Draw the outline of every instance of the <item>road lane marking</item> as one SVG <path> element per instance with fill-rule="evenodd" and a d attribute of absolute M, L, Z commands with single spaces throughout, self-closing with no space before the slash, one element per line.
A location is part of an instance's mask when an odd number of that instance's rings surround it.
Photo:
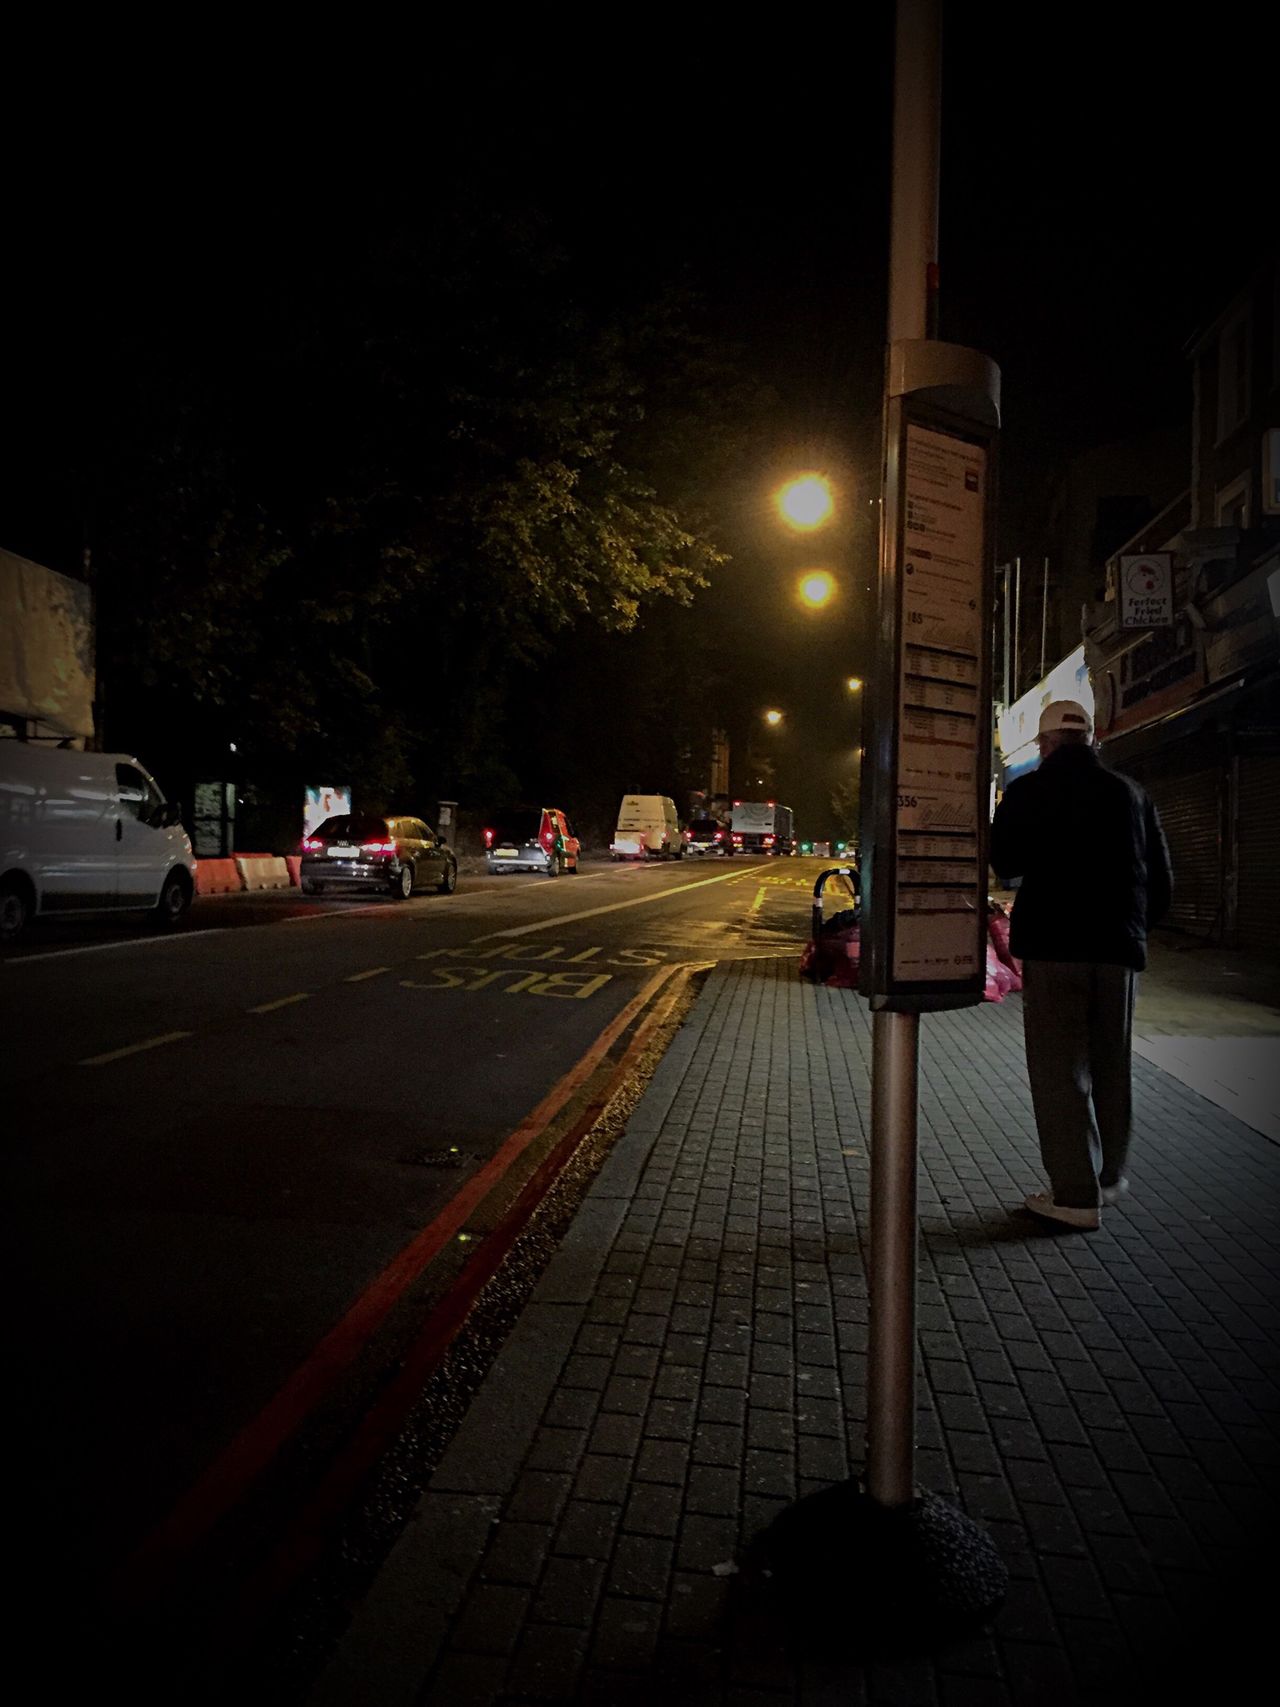
<path fill-rule="evenodd" d="M 476 1209 L 594 1073 L 617 1039 L 640 1017 L 675 975 L 692 976 L 690 965 L 675 963 L 660 968 L 604 1029 L 584 1053 L 435 1218 L 394 1256 L 258 1413 L 217 1456 L 131 1554 L 116 1573 L 116 1588 L 138 1598 L 180 1556 L 191 1549 L 239 1500 L 359 1354 L 408 1288 L 465 1226 Z"/>
<path fill-rule="evenodd" d="M 72 956 L 117 949 L 153 946 L 162 943 L 198 941 L 228 932 L 233 927 L 216 927 L 208 929 L 200 929 L 135 938 L 128 938 L 110 942 L 83 945 L 57 950 L 22 953 L 0 963 L 7 967 L 16 968 L 20 966 L 37 964 Z"/>
<path fill-rule="evenodd" d="M 81 1060 L 77 1065 L 84 1066 L 100 1066 L 180 1040 L 190 1037 L 193 1033 L 187 1030 L 178 1030 L 95 1056 Z"/>
<path fill-rule="evenodd" d="M 344 981 L 350 983 L 355 983 L 367 980 L 391 971 L 389 967 L 384 966 L 363 971 L 346 977 Z"/>
<path fill-rule="evenodd" d="M 473 940 L 480 942 L 497 938 L 513 938 L 539 931 L 554 929 L 566 924 L 628 908 L 661 902 L 708 885 L 742 879 L 750 872 L 733 872 L 613 903 L 568 914 L 558 914 L 546 919 L 482 935 Z"/>
<path fill-rule="evenodd" d="M 251 1007 L 246 1012 L 257 1015 L 266 1014 L 303 1001 L 310 998 L 310 992 L 300 992 Z"/>

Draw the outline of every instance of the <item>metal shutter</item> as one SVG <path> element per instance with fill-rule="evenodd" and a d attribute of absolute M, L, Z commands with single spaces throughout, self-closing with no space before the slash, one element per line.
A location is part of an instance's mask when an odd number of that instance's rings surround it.
<path fill-rule="evenodd" d="M 1240 756 L 1237 831 L 1237 931 L 1240 944 L 1251 947 L 1280 948 L 1280 754 L 1246 754 Z"/>
<path fill-rule="evenodd" d="M 1193 933 L 1207 935 L 1220 926 L 1223 889 L 1221 831 L 1221 772 L 1208 769 L 1170 776 L 1150 777 L 1145 784 L 1157 807 L 1170 849 L 1174 883 L 1173 904 L 1166 922 Z"/>

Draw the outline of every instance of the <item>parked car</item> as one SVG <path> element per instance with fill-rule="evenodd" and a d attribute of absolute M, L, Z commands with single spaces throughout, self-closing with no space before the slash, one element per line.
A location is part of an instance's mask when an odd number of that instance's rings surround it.
<path fill-rule="evenodd" d="M 690 855 L 731 857 L 734 851 L 729 828 L 720 820 L 710 817 L 696 817 L 691 822 L 686 833 L 686 848 Z"/>
<path fill-rule="evenodd" d="M 313 895 L 330 891 L 382 890 L 396 899 L 407 899 L 417 890 L 432 889 L 445 895 L 453 892 L 457 879 L 457 860 L 453 850 L 420 819 L 412 817 L 349 814 L 330 817 L 301 842 L 300 885 L 303 894 Z"/>
<path fill-rule="evenodd" d="M 490 874 L 515 870 L 537 871 L 553 877 L 578 871 L 581 846 L 563 809 L 547 807 L 518 807 L 499 812 L 484 833 L 487 867 Z"/>
<path fill-rule="evenodd" d="M 169 802 L 147 770 L 132 755 L 83 752 L 13 739 L 0 740 L 0 941 L 12 941 L 36 915 L 126 911 L 149 913 L 158 925 L 173 926 L 184 916 L 195 891 L 195 858 L 176 803 Z"/>

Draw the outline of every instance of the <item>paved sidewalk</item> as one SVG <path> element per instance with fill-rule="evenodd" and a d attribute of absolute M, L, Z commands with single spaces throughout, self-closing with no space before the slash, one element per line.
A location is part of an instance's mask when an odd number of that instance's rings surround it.
<path fill-rule="evenodd" d="M 1010 1597 L 990 1630 L 931 1658 L 858 1667 L 787 1652 L 784 1635 L 726 1567 L 792 1498 L 847 1475 L 863 1459 L 870 1024 L 854 995 L 804 986 L 788 960 L 725 967 L 713 972 L 312 1697 L 316 1707 L 507 1703 L 928 1703 L 946 1707 L 1172 1699 L 1174 1684 L 1208 1683 L 1204 1699 L 1236 1702 L 1270 1693 L 1249 1671 L 1252 1597 L 1270 1582 L 1277 1485 L 1277 1147 L 1152 1065 L 1137 1061 L 1138 1117 L 1131 1198 L 1091 1237 L 1055 1234 L 1010 1211 L 1038 1178 L 1017 1000 L 923 1021 L 919 1478 L 989 1524 L 1014 1575 Z"/>
<path fill-rule="evenodd" d="M 1262 1134 L 1280 1144 L 1280 969 L 1271 955 L 1247 950 L 1229 950 L 1161 931 L 1152 942 L 1149 968 L 1141 982 L 1135 1025 L 1135 1051 Z"/>

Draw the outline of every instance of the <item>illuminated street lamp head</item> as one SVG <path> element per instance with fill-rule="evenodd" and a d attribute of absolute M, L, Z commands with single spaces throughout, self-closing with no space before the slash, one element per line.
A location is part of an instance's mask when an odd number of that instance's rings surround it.
<path fill-rule="evenodd" d="M 847 680 L 847 687 L 850 692 L 857 692 L 862 688 L 863 684 L 862 679 L 856 676 L 850 676 Z"/>
<path fill-rule="evenodd" d="M 807 531 L 820 527 L 832 517 L 834 502 L 829 482 L 820 474 L 813 473 L 801 476 L 791 481 L 781 489 L 777 496 L 778 509 L 784 520 L 795 529 Z"/>
<path fill-rule="evenodd" d="M 820 609 L 830 602 L 836 591 L 835 578 L 826 570 L 806 571 L 797 584 L 800 601 L 810 609 Z"/>
<path fill-rule="evenodd" d="M 781 723 L 784 714 L 778 709 L 769 709 L 764 714 L 764 721 L 773 728 Z"/>

